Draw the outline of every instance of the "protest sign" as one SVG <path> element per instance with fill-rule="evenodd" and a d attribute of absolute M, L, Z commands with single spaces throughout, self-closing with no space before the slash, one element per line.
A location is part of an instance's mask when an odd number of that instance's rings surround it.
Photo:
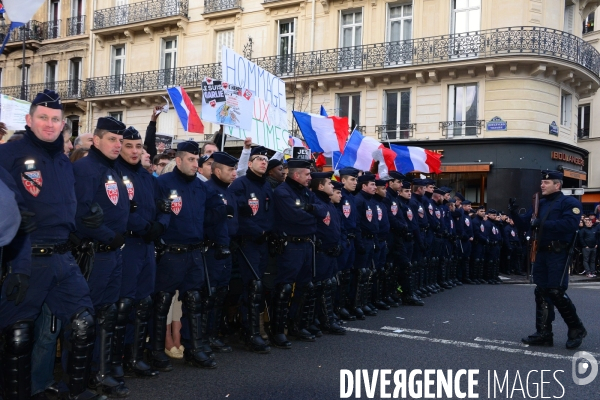
<path fill-rule="evenodd" d="M 161 154 L 165 151 L 171 149 L 173 145 L 173 136 L 169 134 L 163 133 L 157 133 L 155 139 L 155 143 L 157 150 L 157 154 Z"/>
<path fill-rule="evenodd" d="M 26 124 L 25 117 L 29 112 L 31 103 L 6 95 L 1 95 L 0 100 L 0 122 L 4 122 L 9 130 L 24 130 Z"/>
<path fill-rule="evenodd" d="M 202 119 L 216 124 L 232 126 L 247 130 L 251 129 L 255 97 L 250 90 L 237 86 L 232 85 L 226 82 L 206 77 L 202 83 L 202 94 L 203 98 L 202 111 Z"/>

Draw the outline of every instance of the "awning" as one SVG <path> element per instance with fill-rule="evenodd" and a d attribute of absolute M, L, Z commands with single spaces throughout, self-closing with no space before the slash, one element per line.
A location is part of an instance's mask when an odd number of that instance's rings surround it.
<path fill-rule="evenodd" d="M 440 168 L 442 173 L 459 173 L 482 172 L 489 172 L 492 166 L 492 162 L 484 162 L 480 163 L 478 162 L 476 163 L 442 163 Z"/>
<path fill-rule="evenodd" d="M 600 203 L 600 193 L 584 193 L 581 198 L 581 202 L 584 203 Z"/>
<path fill-rule="evenodd" d="M 571 178 L 579 180 L 586 181 L 587 180 L 587 176 L 586 172 L 572 169 L 559 165 L 557 169 L 562 171 L 565 177 Z"/>

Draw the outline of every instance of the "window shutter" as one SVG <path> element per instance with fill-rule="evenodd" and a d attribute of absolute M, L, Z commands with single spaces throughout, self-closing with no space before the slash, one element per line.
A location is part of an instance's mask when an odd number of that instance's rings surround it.
<path fill-rule="evenodd" d="M 565 6 L 565 8 L 564 31 L 568 33 L 573 33 L 573 29 L 574 9 L 575 5 Z"/>

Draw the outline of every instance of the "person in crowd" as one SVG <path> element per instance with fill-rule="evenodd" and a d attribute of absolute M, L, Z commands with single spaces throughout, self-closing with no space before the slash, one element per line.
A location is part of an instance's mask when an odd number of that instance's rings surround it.
<path fill-rule="evenodd" d="M 93 144 L 93 134 L 91 133 L 84 133 L 79 135 L 74 139 L 73 146 L 75 150 L 79 149 L 88 150 Z"/>
<path fill-rule="evenodd" d="M 595 264 L 598 241 L 598 237 L 596 228 L 593 225 L 589 216 L 583 219 L 584 227 L 579 230 L 578 236 L 579 244 L 581 247 L 583 259 L 584 272 L 588 278 L 595 278 Z"/>

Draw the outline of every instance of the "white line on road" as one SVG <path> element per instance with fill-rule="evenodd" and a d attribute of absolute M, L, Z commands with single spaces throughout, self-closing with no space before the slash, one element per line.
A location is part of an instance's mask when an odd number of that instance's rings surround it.
<path fill-rule="evenodd" d="M 529 345 L 519 342 L 500 340 L 486 339 L 478 337 L 474 339 L 474 341 L 483 342 L 484 342 L 507 345 L 512 345 L 522 347 L 529 347 Z"/>
<path fill-rule="evenodd" d="M 401 338 L 436 343 L 452 345 L 458 347 L 464 347 L 496 351 L 533 356 L 540 357 L 549 358 L 572 361 L 572 356 L 566 356 L 557 354 L 547 353 L 522 349 L 480 344 L 468 342 L 464 342 L 444 339 L 433 338 L 421 336 L 408 335 L 399 333 L 386 332 L 346 327 L 347 331 L 377 335 L 382 336 Z"/>
<path fill-rule="evenodd" d="M 404 332 L 410 333 L 423 334 L 429 334 L 429 331 L 425 331 L 421 330 L 410 329 L 398 327 L 393 327 L 385 326 L 380 329 L 384 330 L 388 330 L 395 331 L 400 330 Z"/>

